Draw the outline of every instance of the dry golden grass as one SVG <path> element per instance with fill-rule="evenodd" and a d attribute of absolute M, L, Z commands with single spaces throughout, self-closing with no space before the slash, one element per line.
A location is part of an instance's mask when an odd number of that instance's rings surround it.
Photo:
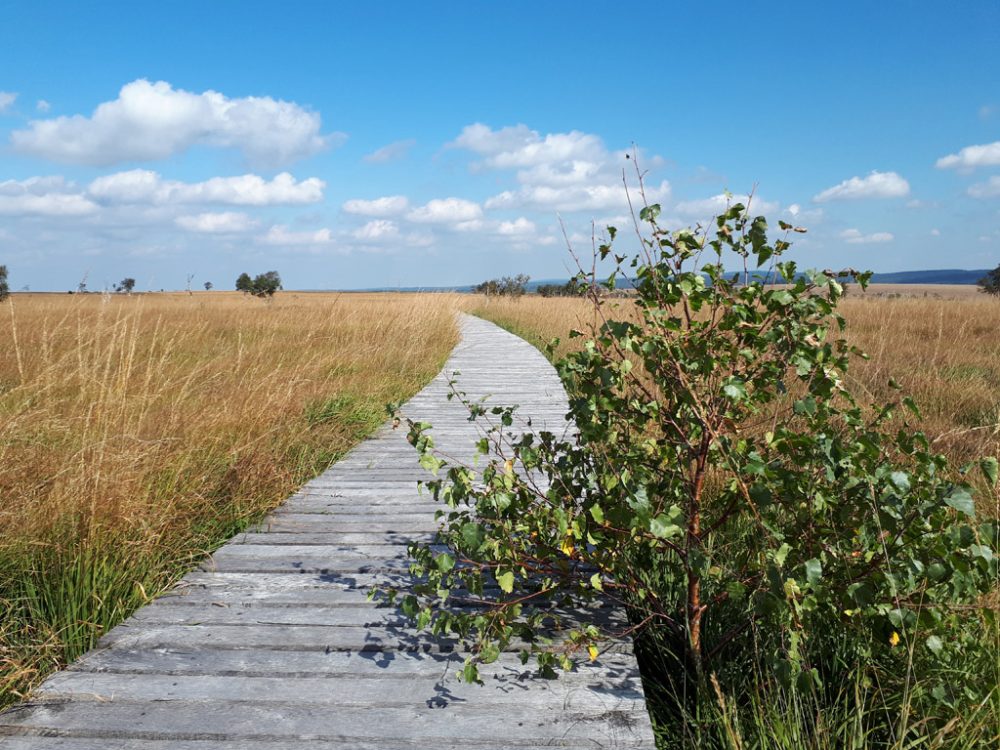
<path fill-rule="evenodd" d="M 457 339 L 453 295 L 280 294 L 271 302 L 228 293 L 125 296 L 16 295 L 0 307 L 0 619 L 0 705 L 20 697 L 48 671 L 90 646 L 95 638 L 190 566 L 191 562 L 272 507 L 384 421 L 384 403 L 409 396 L 437 373 Z"/>
<path fill-rule="evenodd" d="M 980 457 L 1000 454 L 1000 301 L 975 292 L 975 287 L 929 287 L 910 288 L 906 285 L 876 285 L 867 295 L 853 289 L 839 308 L 848 320 L 848 339 L 871 356 L 867 361 L 856 360 L 851 369 L 855 392 L 883 403 L 898 399 L 898 395 L 888 387 L 892 377 L 915 399 L 923 414 L 922 429 L 940 450 L 958 466 Z M 517 300 L 476 297 L 469 309 L 510 329 L 541 347 L 553 338 L 561 338 L 557 355 L 566 353 L 580 340 L 567 338 L 568 330 L 587 327 L 592 317 L 591 305 L 583 299 L 527 296 Z M 628 298 L 608 301 L 613 310 L 607 314 L 625 317 L 633 313 Z M 985 507 L 984 512 L 996 513 L 996 508 Z"/>

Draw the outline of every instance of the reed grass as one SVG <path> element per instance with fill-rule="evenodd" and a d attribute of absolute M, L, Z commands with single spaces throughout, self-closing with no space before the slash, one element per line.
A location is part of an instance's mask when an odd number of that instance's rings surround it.
<path fill-rule="evenodd" d="M 455 297 L 446 295 L 279 294 L 271 303 L 229 292 L 188 295 L 14 295 L 0 310 L 0 706 L 22 698 L 47 674 L 91 647 L 99 636 L 194 565 L 207 552 L 262 515 L 383 423 L 385 403 L 409 397 L 438 372 L 457 339 Z"/>

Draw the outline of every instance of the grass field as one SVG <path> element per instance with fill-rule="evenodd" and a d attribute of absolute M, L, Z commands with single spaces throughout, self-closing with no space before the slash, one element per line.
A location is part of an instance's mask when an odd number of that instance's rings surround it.
<path fill-rule="evenodd" d="M 847 337 L 869 355 L 868 361 L 858 360 L 852 367 L 855 394 L 886 402 L 899 399 L 888 385 L 892 377 L 915 399 L 923 415 L 922 427 L 937 448 L 959 466 L 978 457 L 1000 455 L 1000 316 L 1000 301 L 978 293 L 972 286 L 897 285 L 873 285 L 865 295 L 853 290 L 839 307 L 848 321 Z M 572 328 L 586 328 L 592 321 L 591 305 L 583 299 L 526 297 L 517 300 L 480 297 L 469 309 L 527 338 L 541 348 L 554 338 L 561 339 L 556 355 L 568 352 L 578 341 L 566 336 Z M 626 299 L 608 301 L 613 314 L 628 315 L 631 303 Z M 996 497 L 982 498 L 986 512 L 997 516 Z"/>
<path fill-rule="evenodd" d="M 0 559 L 0 705 L 22 698 L 43 675 L 89 648 L 100 634 L 179 576 L 201 556 L 277 504 L 305 480 L 315 475 L 385 420 L 384 403 L 413 394 L 439 370 L 456 341 L 455 298 L 447 295 L 279 294 L 271 303 L 233 293 L 140 295 L 16 295 L 0 308 Z"/>
<path fill-rule="evenodd" d="M 714 663 L 720 679 L 702 692 L 692 686 L 694 672 L 669 628 L 653 625 L 635 641 L 659 748 L 775 748 L 822 750 L 837 748 L 962 748 L 997 747 L 1000 740 L 1000 634 L 995 623 L 1000 590 L 995 580 L 993 593 L 964 615 L 975 645 L 948 666 L 947 677 L 921 662 L 919 653 L 911 649 L 906 665 L 882 669 L 860 644 L 835 615 L 816 629 L 833 647 L 824 661 L 825 681 L 821 689 L 779 688 L 768 665 L 776 647 L 770 631 L 727 641 L 728 656 Z M 907 288 L 882 286 L 863 294 L 854 288 L 839 307 L 848 322 L 847 339 L 871 355 L 851 365 L 851 389 L 863 404 L 898 402 L 901 394 L 888 385 L 893 378 L 915 399 L 924 417 L 914 428 L 925 431 L 934 449 L 951 459 L 951 473 L 977 458 L 1000 455 L 1000 301 L 964 288 Z M 587 339 L 569 339 L 570 329 L 588 330 L 595 322 L 592 304 L 585 299 L 526 296 L 519 299 L 481 297 L 470 309 L 541 346 L 558 337 L 553 359 L 574 349 Z M 980 685 L 990 697 L 954 711 L 914 700 L 913 696 L 929 692 L 935 678 L 956 686 Z M 674 592 L 677 559 L 668 555 L 639 563 L 667 596 Z M 976 506 L 980 517 L 1000 518 L 1000 495 L 975 470 L 967 476 L 977 486 Z M 609 319 L 635 319 L 634 301 L 627 297 L 606 300 L 605 313 Z M 716 616 L 717 634 L 737 632 L 742 616 L 736 606 L 730 613 Z M 763 430 L 772 423 L 769 416 L 752 427 Z M 776 420 L 784 409 L 773 406 Z"/>

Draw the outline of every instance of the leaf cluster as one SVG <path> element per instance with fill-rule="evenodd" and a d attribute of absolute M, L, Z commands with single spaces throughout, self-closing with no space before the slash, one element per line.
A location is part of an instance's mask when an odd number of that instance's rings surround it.
<path fill-rule="evenodd" d="M 595 659 L 605 639 L 657 628 L 685 646 L 687 662 L 698 676 L 719 669 L 735 643 L 750 637 L 767 639 L 770 673 L 781 685 L 820 690 L 846 651 L 856 663 L 878 662 L 904 671 L 907 660 L 943 668 L 975 647 L 979 632 L 968 619 L 996 615 L 980 603 L 997 579 L 997 525 L 976 520 L 971 486 L 938 455 L 916 425 L 918 406 L 906 396 L 885 404 L 860 403 L 847 386 L 851 359 L 862 355 L 845 339 L 846 322 L 836 309 L 848 279 L 865 286 L 870 273 L 800 270 L 784 257 L 798 228 L 780 221 L 781 239 L 769 240 L 767 221 L 738 203 L 716 218 L 710 228 L 669 231 L 657 225 L 658 205 L 642 209 L 641 251 L 631 258 L 614 253 L 615 229 L 598 253 L 615 266 L 606 284 L 628 274 L 637 292 L 630 310 L 594 295 L 597 326 L 577 333 L 584 346 L 558 363 L 577 433 L 569 439 L 533 432 L 512 407 L 489 406 L 453 392 L 486 427 L 478 448 L 486 462 L 481 470 L 449 463 L 435 453 L 431 425 L 411 424 L 410 437 L 425 467 L 439 475 L 427 485 L 442 505 L 439 546 L 411 546 L 416 588 L 397 601 L 423 628 L 468 639 L 472 652 L 464 676 L 477 679 L 476 665 L 514 647 L 546 673 L 584 653 Z M 976 686 L 938 682 L 927 689 L 929 699 L 956 705 L 980 694 Z M 997 486 L 997 459 L 986 459 L 977 467 L 989 484 Z M 606 603 L 628 610 L 629 622 L 616 621 Z M 744 266 L 738 275 L 723 270 L 734 258 Z"/>

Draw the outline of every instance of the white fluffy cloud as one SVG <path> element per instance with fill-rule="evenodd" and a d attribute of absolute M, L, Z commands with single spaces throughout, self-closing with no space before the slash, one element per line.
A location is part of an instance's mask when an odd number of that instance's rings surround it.
<path fill-rule="evenodd" d="M 464 128 L 452 145 L 470 150 L 485 157 L 484 164 L 490 167 L 504 169 L 534 167 L 540 165 L 582 161 L 601 161 L 607 153 L 602 141 L 598 136 L 577 131 L 566 133 L 551 133 L 544 136 L 522 124 L 494 130 L 480 122 Z"/>
<path fill-rule="evenodd" d="M 732 205 L 739 203 L 749 206 L 752 214 L 771 214 L 778 210 L 779 203 L 766 201 L 757 196 L 741 195 L 729 195 L 722 193 L 704 199 L 692 200 L 679 202 L 674 209 L 678 214 L 699 219 L 705 219 L 723 213 Z M 800 212 L 800 207 L 794 205 L 795 211 L 789 211 L 793 217 Z"/>
<path fill-rule="evenodd" d="M 36 110 L 42 113 L 48 113 L 51 109 L 51 104 L 47 101 L 43 99 L 39 99 L 36 103 Z"/>
<path fill-rule="evenodd" d="M 230 177 L 216 177 L 202 182 L 190 183 L 164 179 L 154 171 L 136 169 L 100 177 L 91 182 L 87 190 L 88 196 L 105 203 L 142 203 L 158 205 L 179 204 L 223 204 L 257 206 L 278 205 L 300 205 L 322 201 L 325 183 L 316 177 L 298 181 L 290 173 L 281 173 L 269 181 L 257 175 L 252 174 Z"/>
<path fill-rule="evenodd" d="M 27 129 L 15 131 L 10 135 L 14 150 L 59 162 L 92 165 L 107 165 L 124 162 L 163 159 L 197 145 L 237 148 L 252 162 L 267 165 L 281 165 L 316 153 L 343 136 L 325 136 L 320 133 L 320 116 L 296 104 L 267 97 L 230 98 L 211 90 L 199 94 L 177 89 L 163 81 L 153 83 L 141 78 L 123 86 L 117 99 L 99 104 L 90 117 L 79 115 L 32 121 Z"/>
<path fill-rule="evenodd" d="M 380 148 L 364 156 L 363 160 L 369 163 L 374 163 L 379 164 L 394 161 L 403 158 L 416 143 L 413 138 L 394 142 Z"/>
<path fill-rule="evenodd" d="M 967 191 L 970 196 L 978 198 L 987 198 L 1000 196 L 1000 176 L 995 176 L 990 177 L 986 182 L 973 184 Z"/>
<path fill-rule="evenodd" d="M 605 211 L 626 210 L 628 206 L 627 194 L 621 184 L 594 184 L 588 185 L 557 187 L 546 185 L 529 185 L 514 191 L 505 191 L 487 200 L 484 206 L 489 210 L 497 209 L 528 208 L 539 210 L 562 211 Z M 663 180 L 658 186 L 648 186 L 645 191 L 648 202 L 663 202 L 670 196 L 670 184 Z M 638 195 L 633 193 L 632 200 L 637 201 Z"/>
<path fill-rule="evenodd" d="M 314 245 L 331 245 L 334 241 L 332 231 L 327 228 L 309 231 L 292 231 L 283 225 L 273 225 L 261 240 L 264 244 L 293 246 Z"/>
<path fill-rule="evenodd" d="M 499 224 L 496 230 L 498 234 L 506 236 L 521 236 L 533 234 L 536 230 L 536 225 L 531 221 L 523 217 L 520 217 L 513 221 L 504 221 Z"/>
<path fill-rule="evenodd" d="M 399 237 L 399 230 L 398 226 L 395 222 L 384 219 L 376 219 L 369 222 L 352 232 L 352 236 L 356 239 L 363 241 L 381 241 Z"/>
<path fill-rule="evenodd" d="M 956 154 L 952 154 L 939 158 L 936 163 L 936 167 L 942 169 L 952 168 L 970 170 L 977 167 L 992 166 L 1000 166 L 1000 140 L 989 144 L 974 145 L 963 148 Z"/>
<path fill-rule="evenodd" d="M 193 232 L 214 234 L 237 233 L 248 231 L 256 227 L 259 223 L 243 212 L 219 212 L 217 213 L 205 213 L 181 216 L 176 219 L 175 223 L 182 228 Z"/>
<path fill-rule="evenodd" d="M 415 208 L 406 215 L 409 220 L 417 223 L 436 224 L 466 225 L 457 228 L 466 229 L 470 228 L 468 222 L 472 222 L 481 218 L 483 213 L 482 208 L 478 203 L 459 198 L 450 197 L 443 199 L 434 199 L 424 205 Z"/>
<path fill-rule="evenodd" d="M 401 214 L 406 211 L 409 206 L 409 200 L 404 196 L 397 195 L 381 197 L 373 200 L 354 199 L 346 201 L 342 207 L 345 212 L 358 215 L 376 217 L 387 217 Z"/>
<path fill-rule="evenodd" d="M 894 234 L 887 232 L 877 232 L 866 235 L 854 228 L 842 231 L 839 237 L 850 244 L 862 244 L 885 243 L 894 240 Z"/>
<path fill-rule="evenodd" d="M 82 216 L 96 213 L 99 208 L 95 203 L 79 193 L 74 185 L 66 181 L 61 177 L 34 177 L 23 181 L 7 180 L 0 183 L 0 214 L 12 216 Z"/>
<path fill-rule="evenodd" d="M 864 178 L 855 176 L 821 192 L 812 199 L 816 202 L 824 202 L 834 200 L 850 200 L 870 198 L 883 198 L 904 197 L 909 194 L 910 188 L 909 183 L 897 173 L 873 171 Z"/>
<path fill-rule="evenodd" d="M 624 151 L 616 152 L 609 151 L 600 137 L 579 131 L 542 134 L 523 125 L 509 126 L 495 130 L 481 123 L 476 123 L 465 128 L 449 146 L 469 150 L 483 158 L 472 166 L 476 169 L 515 170 L 520 188 L 503 191 L 485 202 L 486 210 L 520 208 L 544 211 L 619 211 L 627 208 L 628 203 L 622 180 L 621 168 L 630 166 Z M 647 188 L 647 200 L 661 201 L 670 195 L 670 187 L 666 180 Z M 651 161 L 657 164 L 661 161 L 654 156 Z"/>
<path fill-rule="evenodd" d="M 11 92 L 0 91 L 0 113 L 4 113 L 16 100 L 19 94 Z"/>

